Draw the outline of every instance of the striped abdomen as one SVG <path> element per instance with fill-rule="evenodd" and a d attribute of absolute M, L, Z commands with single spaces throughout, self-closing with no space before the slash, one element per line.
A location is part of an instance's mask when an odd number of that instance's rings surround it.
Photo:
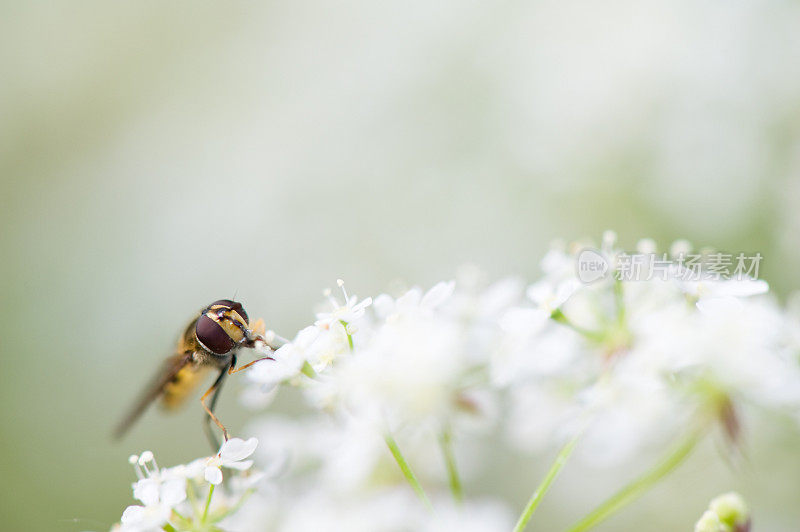
<path fill-rule="evenodd" d="M 164 387 L 161 404 L 168 409 L 173 409 L 181 405 L 203 379 L 207 373 L 208 367 L 192 364 L 188 364 L 177 372 L 171 380 Z"/>

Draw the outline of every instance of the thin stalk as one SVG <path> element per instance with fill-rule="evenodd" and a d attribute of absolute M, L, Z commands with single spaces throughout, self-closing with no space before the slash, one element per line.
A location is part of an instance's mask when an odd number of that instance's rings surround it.
<path fill-rule="evenodd" d="M 432 506 L 424 490 L 402 454 L 396 442 L 391 435 L 387 433 L 384 438 L 390 451 L 406 479 L 428 510 L 433 511 Z"/>
<path fill-rule="evenodd" d="M 219 515 L 214 517 L 214 522 L 217 522 L 237 512 L 243 505 L 246 501 L 255 491 L 254 489 L 250 489 L 244 493 L 236 504 Z"/>
<path fill-rule="evenodd" d="M 312 379 L 317 379 L 318 375 L 308 361 L 304 361 L 304 362 L 301 368 L 301 373 Z"/>
<path fill-rule="evenodd" d="M 179 528 L 188 528 L 191 524 L 191 520 L 188 519 L 180 513 L 173 509 L 172 512 L 172 519 L 177 521 Z"/>
<path fill-rule="evenodd" d="M 343 320 L 339 320 L 340 324 L 343 326 L 348 340 L 349 348 L 351 352 L 354 350 L 354 344 L 352 336 L 348 330 L 348 322 Z"/>
<path fill-rule="evenodd" d="M 619 325 L 623 325 L 625 321 L 624 289 L 622 280 L 616 279 L 615 278 L 613 288 L 616 308 L 617 310 L 617 321 Z"/>
<path fill-rule="evenodd" d="M 543 498 L 567 461 L 574 449 L 580 436 L 579 432 L 562 447 L 546 475 L 531 496 L 525 508 L 519 518 L 512 532 L 522 532 L 531 518 Z"/>
<path fill-rule="evenodd" d="M 680 465 L 689 455 L 701 438 L 701 431 L 694 431 L 674 449 L 653 467 L 632 481 L 600 505 L 593 511 L 570 528 L 567 532 L 581 532 L 591 529 L 642 495 Z"/>
<path fill-rule="evenodd" d="M 592 341 L 602 341 L 604 334 L 600 331 L 595 331 L 586 329 L 575 324 L 558 308 L 551 313 L 550 318 L 556 322 L 564 325 L 572 329 L 583 336 Z"/>
<path fill-rule="evenodd" d="M 445 464 L 447 469 L 450 489 L 454 499 L 457 503 L 461 503 L 463 498 L 463 490 L 454 455 L 452 441 L 452 435 L 449 429 L 444 429 L 440 437 L 440 444 L 444 456 Z"/>
<path fill-rule="evenodd" d="M 208 495 L 203 513 L 201 522 L 205 524 L 207 519 L 208 514 L 212 498 L 214 491 L 215 485 L 211 483 Z"/>
<path fill-rule="evenodd" d="M 187 493 L 193 513 L 196 516 L 198 513 L 197 499 L 193 481 L 189 480 L 187 483 Z"/>

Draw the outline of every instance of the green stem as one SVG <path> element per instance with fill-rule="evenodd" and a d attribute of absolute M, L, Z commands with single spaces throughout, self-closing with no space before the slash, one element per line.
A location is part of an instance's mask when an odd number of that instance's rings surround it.
<path fill-rule="evenodd" d="M 450 489 L 454 499 L 458 504 L 463 500 L 463 490 L 454 455 L 452 441 L 452 435 L 449 429 L 445 429 L 442 433 L 440 438 L 440 442 L 448 474 Z"/>
<path fill-rule="evenodd" d="M 594 331 L 586 329 L 575 324 L 558 308 L 551 313 L 550 318 L 556 322 L 564 325 L 572 329 L 583 336 L 592 341 L 601 341 L 604 335 L 602 331 Z"/>
<path fill-rule="evenodd" d="M 238 502 L 232 507 L 226 510 L 218 516 L 215 516 L 215 522 L 221 521 L 223 519 L 235 513 L 243 506 L 246 501 L 256 490 L 250 489 L 243 494 L 240 498 Z"/>
<path fill-rule="evenodd" d="M 620 279 L 615 279 L 613 287 L 617 312 L 617 321 L 619 325 L 623 325 L 625 322 L 625 307 L 624 302 L 623 283 Z"/>
<path fill-rule="evenodd" d="M 187 493 L 194 516 L 198 514 L 197 500 L 193 481 L 189 480 L 187 483 Z"/>
<path fill-rule="evenodd" d="M 301 368 L 301 373 L 312 379 L 316 379 L 317 378 L 317 374 L 313 368 L 308 361 L 304 361 L 304 362 Z"/>
<path fill-rule="evenodd" d="M 179 527 L 186 528 L 190 525 L 191 521 L 184 516 L 180 513 L 173 509 L 172 512 L 172 518 L 178 522 Z"/>
<path fill-rule="evenodd" d="M 701 431 L 693 431 L 688 437 L 652 468 L 635 479 L 612 496 L 572 527 L 567 532 L 581 532 L 592 528 L 642 495 L 680 465 L 689 455 L 701 438 Z"/>
<path fill-rule="evenodd" d="M 536 510 L 539 504 L 545 495 L 572 453 L 580 436 L 580 432 L 566 443 L 559 452 L 549 470 L 544 478 L 531 496 L 525 508 L 519 518 L 512 532 L 522 532 Z"/>
<path fill-rule="evenodd" d="M 162 524 L 162 529 L 166 532 L 176 532 L 176 530 L 171 524 L 167 523 L 163 525 Z"/>
<path fill-rule="evenodd" d="M 351 352 L 354 350 L 354 344 L 352 336 L 349 332 L 347 328 L 349 323 L 343 320 L 339 320 L 342 325 L 343 326 L 348 340 L 349 348 Z"/>
<path fill-rule="evenodd" d="M 433 511 L 432 506 L 424 490 L 402 454 L 396 442 L 390 434 L 387 432 L 384 438 L 388 447 L 406 479 L 428 510 Z"/>
<path fill-rule="evenodd" d="M 204 525 L 206 522 L 211 502 L 215 487 L 215 485 L 211 483 L 209 490 L 208 496 L 205 505 L 201 521 Z"/>

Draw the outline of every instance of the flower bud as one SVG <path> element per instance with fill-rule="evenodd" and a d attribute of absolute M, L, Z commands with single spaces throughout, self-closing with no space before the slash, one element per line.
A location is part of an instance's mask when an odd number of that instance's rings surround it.
<path fill-rule="evenodd" d="M 694 532 L 723 532 L 727 530 L 721 522 L 717 514 L 710 510 L 707 509 L 695 525 Z"/>
<path fill-rule="evenodd" d="M 749 511 L 743 499 L 738 493 L 732 492 L 718 496 L 713 499 L 709 506 L 710 510 L 716 514 L 721 522 L 734 530 L 746 530 L 749 519 Z"/>

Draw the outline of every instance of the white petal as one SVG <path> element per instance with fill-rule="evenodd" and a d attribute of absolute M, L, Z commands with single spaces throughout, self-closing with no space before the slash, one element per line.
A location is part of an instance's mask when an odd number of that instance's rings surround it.
<path fill-rule="evenodd" d="M 164 482 L 161 487 L 161 502 L 167 506 L 172 507 L 184 501 L 187 496 L 185 487 L 187 482 L 182 478 L 174 479 Z"/>
<path fill-rule="evenodd" d="M 127 507 L 124 511 L 121 517 L 121 523 L 125 525 L 131 525 L 139 522 L 143 518 L 144 507 L 136 505 L 132 505 Z"/>
<path fill-rule="evenodd" d="M 147 506 L 153 505 L 157 503 L 159 499 L 159 487 L 158 482 L 153 479 L 148 478 L 137 481 L 134 485 L 133 492 L 134 498 L 138 499 Z"/>
<path fill-rule="evenodd" d="M 320 333 L 320 329 L 314 326 L 308 326 L 298 332 L 294 341 L 278 349 L 276 355 L 280 353 L 287 345 L 291 345 L 293 344 L 300 347 L 307 347 Z"/>
<path fill-rule="evenodd" d="M 551 303 L 554 308 L 560 307 L 564 303 L 582 286 L 578 279 L 572 278 L 564 281 L 558 285 L 555 294 L 555 300 Z"/>
<path fill-rule="evenodd" d="M 554 294 L 554 290 L 553 285 L 549 282 L 545 280 L 542 280 L 528 287 L 526 291 L 526 296 L 532 301 L 538 305 L 540 305 Z"/>
<path fill-rule="evenodd" d="M 207 458 L 199 458 L 194 460 L 188 464 L 183 468 L 181 472 L 183 477 L 189 479 L 199 479 L 203 475 L 204 469 L 208 460 Z"/>
<path fill-rule="evenodd" d="M 144 507 L 130 507 L 123 513 L 122 524 L 122 530 L 129 532 L 150 532 L 162 530 L 162 525 L 168 521 L 171 511 L 171 509 L 161 504 Z"/>
<path fill-rule="evenodd" d="M 220 457 L 223 462 L 229 462 L 243 460 L 252 454 L 255 450 L 258 444 L 258 440 L 254 437 L 245 441 L 239 438 L 232 438 L 224 443 L 220 451 Z"/>
<path fill-rule="evenodd" d="M 216 485 L 222 482 L 223 476 L 220 468 L 211 466 L 206 467 L 204 476 L 207 481 L 212 484 Z"/>
<path fill-rule="evenodd" d="M 540 308 L 511 308 L 499 318 L 498 323 L 503 330 L 514 333 L 535 332 L 541 329 L 549 320 L 550 313 Z"/>
<path fill-rule="evenodd" d="M 451 296 L 455 288 L 455 281 L 451 281 L 447 282 L 442 282 L 438 283 L 427 292 L 421 299 L 420 306 L 425 308 L 432 309 L 438 306 Z"/>
<path fill-rule="evenodd" d="M 401 312 L 406 311 L 418 305 L 422 297 L 421 291 L 418 287 L 414 287 L 404 294 L 397 298 L 395 305 L 395 312 Z"/>
<path fill-rule="evenodd" d="M 244 460 L 246 461 L 241 461 L 225 463 L 223 465 L 226 467 L 239 470 L 244 470 L 248 469 L 252 466 L 253 462 L 252 460 Z"/>
<path fill-rule="evenodd" d="M 725 288 L 724 295 L 728 295 L 740 297 L 744 297 L 763 294 L 769 292 L 769 286 L 767 282 L 763 280 L 756 280 L 749 279 L 745 280 L 730 280 L 725 282 Z"/>
<path fill-rule="evenodd" d="M 739 312 L 744 309 L 744 305 L 741 300 L 731 296 L 725 297 L 717 297 L 698 300 L 696 304 L 699 311 L 704 314 L 710 316 L 719 316 L 726 312 Z"/>
<path fill-rule="evenodd" d="M 385 294 L 381 294 L 375 298 L 373 305 L 374 310 L 379 316 L 385 318 L 393 312 L 395 308 L 395 302 L 393 298 Z"/>
<path fill-rule="evenodd" d="M 368 307 L 372 304 L 372 297 L 368 297 L 364 299 L 364 300 L 357 304 L 353 306 L 353 310 L 354 312 L 358 312 L 362 311 Z"/>
<path fill-rule="evenodd" d="M 258 473 L 251 474 L 250 477 L 262 477 L 273 478 L 278 476 L 282 472 L 287 469 L 290 458 L 290 451 L 284 448 L 277 450 L 277 449 L 272 452 L 272 456 L 270 462 L 265 469 Z"/>

